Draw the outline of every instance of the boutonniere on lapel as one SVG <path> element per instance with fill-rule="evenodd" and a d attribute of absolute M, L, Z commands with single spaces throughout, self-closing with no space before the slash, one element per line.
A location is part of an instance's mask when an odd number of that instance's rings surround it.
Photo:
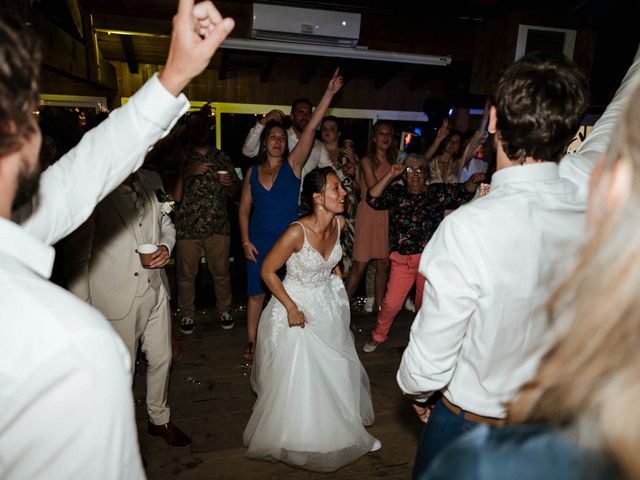
<path fill-rule="evenodd" d="M 161 189 L 157 188 L 156 191 L 157 200 L 161 203 L 161 211 L 162 215 L 166 215 L 171 213 L 175 207 L 175 202 L 171 196 L 167 194 Z"/>

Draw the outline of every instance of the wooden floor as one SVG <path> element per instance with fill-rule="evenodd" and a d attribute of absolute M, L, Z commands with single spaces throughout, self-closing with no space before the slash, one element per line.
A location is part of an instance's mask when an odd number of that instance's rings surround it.
<path fill-rule="evenodd" d="M 420 424 L 410 405 L 400 392 L 394 378 L 406 343 L 413 314 L 404 310 L 395 323 L 389 340 L 372 353 L 366 354 L 361 350 L 376 322 L 373 314 L 353 313 L 352 324 L 357 349 L 370 378 L 376 421 L 369 431 L 382 441 L 382 450 L 366 456 L 349 466 L 330 474 L 311 473 L 282 464 L 247 460 L 242 443 L 242 433 L 250 415 L 254 397 L 249 384 L 250 368 L 242 359 L 246 327 L 243 308 L 236 305 L 236 326 L 231 330 L 223 330 L 207 310 L 201 310 L 197 315 L 195 332 L 189 336 L 176 331 L 176 336 L 182 351 L 182 357 L 173 363 L 169 400 L 172 421 L 192 437 L 192 445 L 182 448 L 168 447 L 162 439 L 150 436 L 146 431 L 147 417 L 144 405 L 144 363 L 140 361 L 134 387 L 134 393 L 141 451 L 148 464 L 147 475 L 150 480 L 179 479 L 302 479 L 320 478 L 351 479 L 373 478 L 405 479 L 410 477 Z"/>

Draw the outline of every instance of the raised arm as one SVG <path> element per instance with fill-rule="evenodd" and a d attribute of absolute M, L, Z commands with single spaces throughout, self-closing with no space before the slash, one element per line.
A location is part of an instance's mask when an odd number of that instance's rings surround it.
<path fill-rule="evenodd" d="M 375 198 L 382 196 L 387 186 L 402 174 L 405 168 L 403 164 L 393 164 L 388 172 L 377 182 L 368 190 L 368 197 Z"/>
<path fill-rule="evenodd" d="M 181 0 L 174 20 L 171 44 L 165 68 L 148 82 L 122 107 L 111 113 L 108 119 L 86 134 L 78 145 L 42 174 L 40 185 L 40 200 L 33 214 L 23 225 L 25 229 L 45 243 L 53 244 L 75 229 L 90 215 L 97 203 L 140 166 L 148 150 L 189 106 L 187 99 L 182 95 L 176 98 L 191 79 L 206 68 L 218 47 L 233 27 L 233 20 L 222 18 L 211 2 L 201 2 L 194 6 L 193 0 Z"/>
<path fill-rule="evenodd" d="M 194 0 L 179 0 L 178 10 L 173 19 L 173 26 L 170 46 L 165 68 L 159 73 L 158 78 L 167 90 L 175 96 L 179 95 L 189 82 L 198 75 L 208 66 L 213 55 L 224 40 L 234 27 L 234 21 L 230 18 L 224 19 L 215 7 L 210 1 L 204 1 L 194 5 Z"/>
<path fill-rule="evenodd" d="M 293 327 L 298 326 L 304 329 L 305 318 L 303 313 L 287 293 L 277 273 L 277 272 L 286 262 L 293 253 L 299 251 L 302 247 L 304 239 L 304 233 L 301 226 L 297 224 L 292 224 L 277 241 L 267 255 L 261 269 L 261 276 L 268 288 L 272 293 L 284 307 L 287 311 L 289 327 Z"/>
<path fill-rule="evenodd" d="M 253 128 L 249 131 L 242 148 L 242 153 L 248 157 L 255 157 L 259 154 L 260 137 L 267 122 L 272 120 L 281 122 L 285 115 L 281 110 L 274 109 L 269 112 L 259 120 Z"/>
<path fill-rule="evenodd" d="M 434 141 L 425 153 L 425 157 L 427 161 L 430 161 L 434 156 L 443 140 L 448 136 L 449 130 L 448 124 L 449 120 L 446 116 L 442 122 L 441 126 L 438 130 L 435 137 Z"/>
<path fill-rule="evenodd" d="M 560 175 L 573 181 L 580 186 L 582 192 L 586 198 L 589 178 L 595 162 L 606 152 L 616 124 L 628 102 L 628 97 L 640 73 L 640 47 L 639 47 L 632 62 L 615 95 L 603 114 L 597 122 L 591 132 L 575 154 L 566 155 L 560 162 Z"/>
<path fill-rule="evenodd" d="M 479 129 L 475 131 L 473 135 L 467 144 L 460 160 L 461 166 L 464 167 L 470 162 L 479 146 L 486 140 L 487 134 L 487 129 L 490 106 L 490 100 L 487 98 L 484 109 L 483 115 Z"/>
<path fill-rule="evenodd" d="M 326 112 L 334 95 L 339 91 L 343 84 L 342 76 L 339 73 L 339 69 L 336 69 L 332 78 L 329 82 L 326 90 L 313 113 L 309 122 L 302 133 L 297 144 L 289 155 L 289 161 L 296 175 L 300 177 L 305 162 L 309 155 L 315 139 L 315 132 Z"/>

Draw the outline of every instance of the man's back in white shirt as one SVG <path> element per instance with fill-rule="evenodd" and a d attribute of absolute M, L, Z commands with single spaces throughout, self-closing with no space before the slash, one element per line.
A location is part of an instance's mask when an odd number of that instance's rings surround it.
<path fill-rule="evenodd" d="M 588 104 L 587 80 L 564 56 L 532 55 L 522 59 L 507 70 L 498 84 L 495 106 L 491 107 L 489 131 L 496 134 L 497 169 L 488 195 L 464 206 L 444 220 L 427 246 L 421 260 L 420 273 L 426 277 L 423 305 L 412 327 L 410 340 L 396 378 L 403 391 L 424 400 L 440 389 L 445 398 L 436 405 L 420 439 L 413 476 L 422 476 L 431 461 L 444 446 L 473 425 L 479 423 L 497 424 L 506 414 L 506 406 L 522 384 L 532 378 L 538 363 L 546 326 L 545 312 L 541 309 L 552 287 L 551 270 L 584 237 L 587 183 L 593 163 L 606 150 L 612 129 L 630 89 L 625 87 L 640 61 L 638 56 L 616 97 L 577 154 L 565 157 L 561 168 L 553 162 L 569 143 Z M 419 413 L 427 415 L 425 407 L 415 406 Z"/>

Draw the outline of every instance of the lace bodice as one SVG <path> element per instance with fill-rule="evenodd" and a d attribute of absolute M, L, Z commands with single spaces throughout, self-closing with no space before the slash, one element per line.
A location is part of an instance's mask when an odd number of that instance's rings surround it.
<path fill-rule="evenodd" d="M 302 225 L 304 236 L 303 247 L 299 251 L 292 254 L 286 263 L 286 281 L 292 281 L 298 284 L 311 287 L 318 286 L 326 283 L 330 278 L 333 269 L 342 257 L 342 249 L 340 243 L 340 228 L 338 222 L 338 233 L 335 245 L 326 261 L 320 253 L 311 246 L 307 238 L 306 231 L 306 227 L 300 222 L 293 222 Z"/>

